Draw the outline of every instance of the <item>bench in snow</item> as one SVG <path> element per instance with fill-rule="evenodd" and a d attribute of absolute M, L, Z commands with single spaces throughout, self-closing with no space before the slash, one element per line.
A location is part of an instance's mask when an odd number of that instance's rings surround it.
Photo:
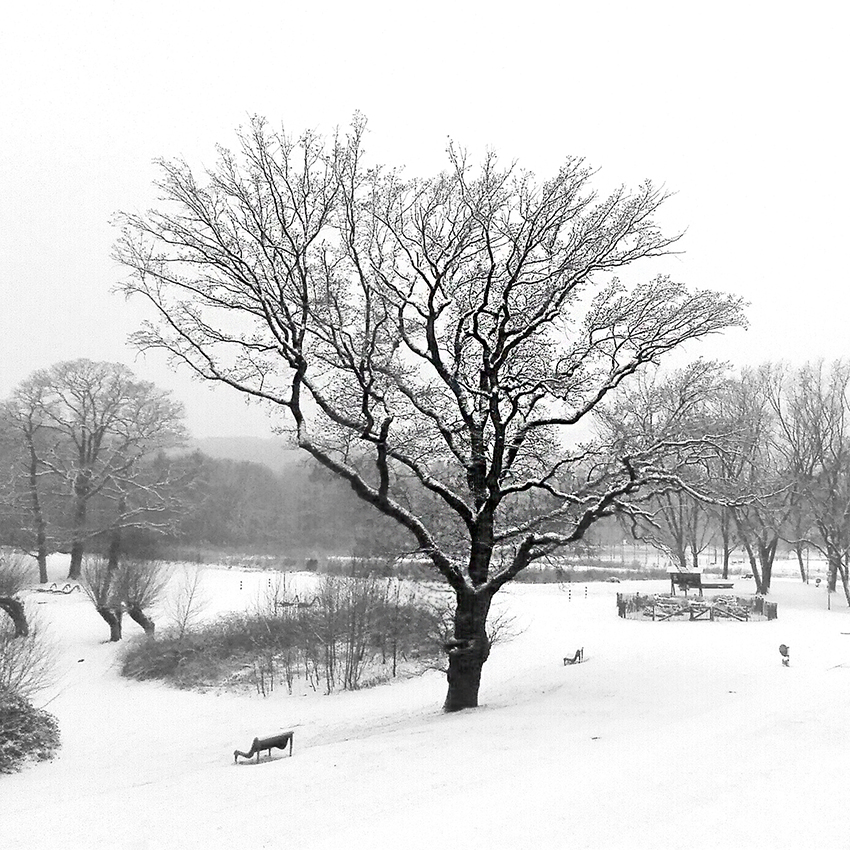
<path fill-rule="evenodd" d="M 671 571 L 669 574 L 671 582 L 671 594 L 675 595 L 677 587 L 685 592 L 686 596 L 689 589 L 696 589 L 701 597 L 704 589 L 728 589 L 734 587 L 734 582 L 727 580 L 706 581 L 701 573 L 697 572 L 677 571 Z"/>
<path fill-rule="evenodd" d="M 565 666 L 580 663 L 584 660 L 584 651 L 582 646 L 581 648 L 577 649 L 573 657 L 568 656 L 564 657 L 563 662 Z"/>
<path fill-rule="evenodd" d="M 234 750 L 234 762 L 238 762 L 238 757 L 249 758 L 255 755 L 258 763 L 261 751 L 267 751 L 270 758 L 272 748 L 277 748 L 285 750 L 288 745 L 290 758 L 292 754 L 294 731 L 288 731 L 270 737 L 262 738 L 255 737 L 248 752 L 243 752 L 238 750 Z"/>

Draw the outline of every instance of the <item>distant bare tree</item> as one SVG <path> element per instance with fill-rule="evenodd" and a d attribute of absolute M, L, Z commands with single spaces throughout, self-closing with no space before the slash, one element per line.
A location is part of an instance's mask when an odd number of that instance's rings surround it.
<path fill-rule="evenodd" d="M 202 573 L 199 568 L 184 566 L 181 571 L 171 592 L 165 601 L 165 609 L 180 640 L 197 625 L 210 601 L 208 596 L 203 587 Z"/>
<path fill-rule="evenodd" d="M 772 371 L 771 404 L 778 423 L 778 442 L 787 462 L 795 496 L 795 510 L 791 516 L 792 546 L 810 545 L 821 552 L 827 560 L 829 590 L 835 591 L 840 576 L 846 600 L 850 606 L 850 582 L 848 578 L 848 558 L 850 554 L 850 362 L 838 360 L 827 366 L 821 362 L 806 365 L 798 369 L 777 368 Z"/>
<path fill-rule="evenodd" d="M 723 468 L 738 540 L 745 549 L 758 593 L 769 594 L 775 555 L 795 503 L 793 472 L 779 447 L 776 415 L 771 402 L 771 386 L 774 379 L 775 366 L 765 364 L 757 369 L 743 369 L 739 378 L 728 383 L 723 405 L 728 424 L 729 435 Z"/>
<path fill-rule="evenodd" d="M 43 428 L 42 407 L 44 388 L 38 385 L 23 385 L 18 387 L 7 402 L 0 406 L 0 426 L 7 437 L 12 459 L 10 485 L 10 494 L 12 501 L 27 502 L 27 509 L 21 512 L 28 515 L 33 534 L 33 553 L 38 565 L 40 583 L 48 582 L 47 563 L 48 547 L 47 522 L 44 511 L 43 478 L 50 473 L 40 459 L 44 452 L 45 432 Z"/>
<path fill-rule="evenodd" d="M 655 219 L 667 196 L 649 183 L 600 198 L 590 189 L 591 169 L 579 158 L 568 158 L 555 176 L 543 182 L 488 153 L 477 168 L 452 144 L 447 171 L 428 179 L 404 179 L 399 171 L 363 165 L 364 121 L 356 119 L 348 136 L 327 141 L 310 132 L 294 141 L 256 119 L 242 136 L 238 154 L 221 148 L 219 163 L 200 180 L 184 161 L 161 161 L 162 207 L 145 215 L 123 214 L 116 258 L 130 270 L 122 291 L 145 301 L 156 317 L 134 337 L 140 349 L 159 349 L 200 376 L 267 403 L 286 416 L 297 444 L 380 512 L 405 528 L 455 595 L 454 635 L 448 643 L 448 712 L 477 705 L 481 672 L 491 650 L 486 627 L 492 596 L 532 562 L 579 538 L 600 518 L 615 512 L 624 498 L 665 477 L 657 445 L 621 458 L 592 447 L 567 452 L 571 431 L 617 386 L 682 343 L 743 323 L 740 299 L 708 291 L 692 292 L 663 276 L 628 286 L 610 276 L 621 267 L 670 252 L 678 236 L 664 234 Z M 570 472 L 580 467 L 592 472 L 580 480 Z"/>
<path fill-rule="evenodd" d="M 698 359 L 684 368 L 670 373 L 663 373 L 658 370 L 643 373 L 616 394 L 613 400 L 597 409 L 596 422 L 605 439 L 625 449 L 638 450 L 647 445 L 668 444 L 667 468 L 678 469 L 678 475 L 668 486 L 650 491 L 647 498 L 623 513 L 622 520 L 633 535 L 665 553 L 680 570 L 699 569 L 699 556 L 710 544 L 714 534 L 710 503 L 712 468 L 721 454 L 722 440 L 716 413 L 720 392 L 725 380 L 726 364 Z"/>
<path fill-rule="evenodd" d="M 141 467 L 141 460 L 156 449 L 177 444 L 183 439 L 182 406 L 148 382 L 140 381 L 122 364 L 97 362 L 82 359 L 58 364 L 35 373 L 18 387 L 17 396 L 37 400 L 36 411 L 40 428 L 48 435 L 48 447 L 37 460 L 41 467 L 49 470 L 63 482 L 72 499 L 70 542 L 71 556 L 69 578 L 78 579 L 87 540 L 103 530 L 88 528 L 88 505 L 97 496 L 107 496 L 117 488 L 117 514 L 110 524 L 116 527 L 126 524 L 134 511 L 127 494 Z"/>

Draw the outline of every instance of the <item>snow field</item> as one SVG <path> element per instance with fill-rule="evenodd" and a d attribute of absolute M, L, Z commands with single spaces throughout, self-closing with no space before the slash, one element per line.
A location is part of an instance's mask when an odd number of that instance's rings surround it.
<path fill-rule="evenodd" d="M 12 825 L 19 848 L 263 848 L 430 848 L 462 845 L 471 848 L 845 848 L 850 844 L 839 795 L 846 775 L 846 707 L 850 702 L 850 634 L 850 618 L 837 596 L 827 612 L 825 590 L 777 579 L 778 621 L 749 623 L 651 623 L 617 618 L 615 592 L 663 590 L 665 582 L 608 584 L 574 585 L 571 599 L 555 585 L 509 586 L 493 605 L 514 615 L 518 637 L 496 646 L 483 672 L 480 709 L 448 716 L 440 713 L 446 682 L 439 672 L 358 692 L 288 697 L 283 687 L 266 699 L 255 695 L 187 693 L 156 683 L 123 680 L 116 667 L 121 646 L 105 643 L 108 630 L 85 597 L 30 594 L 27 602 L 49 622 L 61 649 L 56 685 L 35 699 L 59 717 L 63 746 L 57 759 L 0 780 L 0 819 Z M 268 585 L 268 573 L 204 568 L 207 616 L 253 606 Z M 295 729 L 294 756 L 234 766 L 232 752 L 259 736 Z M 564 667 L 562 658 L 584 647 L 586 663 Z M 791 647 L 791 667 L 781 667 L 778 644 Z M 304 599 L 313 576 L 299 575 Z M 751 583 L 739 582 L 736 592 L 750 593 Z M 137 628 L 128 621 L 125 638 Z"/>

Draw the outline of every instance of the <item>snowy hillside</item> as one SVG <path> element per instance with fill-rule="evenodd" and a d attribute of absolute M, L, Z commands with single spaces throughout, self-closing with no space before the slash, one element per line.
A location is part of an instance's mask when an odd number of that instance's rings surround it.
<path fill-rule="evenodd" d="M 578 586 L 514 586 L 496 597 L 525 630 L 511 642 L 496 647 L 484 670 L 480 709 L 448 716 L 440 712 L 446 682 L 440 673 L 353 693 L 288 697 L 282 690 L 269 697 L 188 693 L 120 678 L 115 666 L 121 646 L 105 643 L 106 627 L 82 595 L 29 594 L 27 604 L 47 621 L 62 647 L 56 686 L 35 699 L 59 718 L 63 744 L 58 759 L 0 779 L 0 811 L 8 847 L 101 850 L 179 848 L 451 848 L 846 848 L 850 842 L 842 810 L 847 758 L 847 707 L 850 703 L 850 618 L 837 599 L 828 613 L 824 589 L 779 579 L 772 597 L 780 604 L 777 622 L 653 623 L 618 619 L 614 599 L 617 590 L 662 589 L 664 583 Z M 205 569 L 204 580 L 216 612 L 251 605 L 267 578 L 263 573 Z M 294 756 L 233 765 L 233 748 L 247 749 L 253 737 L 295 729 Z M 586 663 L 565 667 L 561 659 L 583 645 Z M 791 667 L 780 665 L 779 643 L 791 646 Z"/>

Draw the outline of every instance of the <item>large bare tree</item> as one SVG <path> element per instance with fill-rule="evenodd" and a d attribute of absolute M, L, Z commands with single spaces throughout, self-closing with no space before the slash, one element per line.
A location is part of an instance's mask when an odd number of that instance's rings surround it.
<path fill-rule="evenodd" d="M 655 218 L 667 195 L 649 183 L 600 198 L 590 188 L 591 171 L 581 159 L 568 158 L 554 177 L 541 182 L 515 166 L 502 167 L 492 152 L 476 167 L 452 145 L 447 170 L 429 179 L 405 179 L 399 171 L 363 165 L 363 120 L 356 119 L 348 135 L 327 141 L 310 132 L 294 140 L 256 120 L 241 134 L 238 152 L 221 149 L 218 164 L 199 178 L 185 161 L 161 161 L 161 207 L 153 212 L 122 215 L 117 257 L 129 270 L 122 291 L 145 299 L 154 316 L 134 337 L 142 349 L 162 349 L 201 376 L 273 405 L 284 415 L 298 445 L 351 486 L 357 495 L 406 528 L 456 595 L 454 634 L 449 643 L 447 711 L 477 705 L 482 666 L 489 655 L 486 621 L 493 595 L 532 562 L 579 538 L 596 520 L 615 511 L 619 502 L 659 475 L 656 446 L 627 457 L 611 457 L 591 447 L 568 449 L 573 428 L 629 376 L 683 343 L 743 323 L 740 299 L 708 291 L 693 292 L 663 276 L 626 286 L 611 275 L 637 261 L 669 253 L 678 237 L 663 234 Z"/>

